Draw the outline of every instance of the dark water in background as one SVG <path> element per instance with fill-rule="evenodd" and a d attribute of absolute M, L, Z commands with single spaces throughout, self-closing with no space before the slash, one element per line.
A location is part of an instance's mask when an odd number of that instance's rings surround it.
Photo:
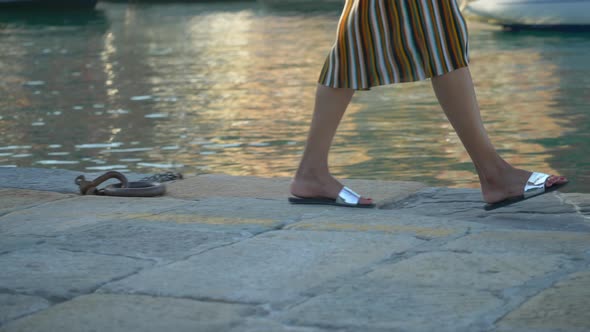
<path fill-rule="evenodd" d="M 125 5 L 101 3 L 95 13 L 60 14 L 0 13 L 0 166 L 63 168 L 82 171 L 118 170 L 148 173 L 174 169 L 188 174 L 223 173 L 238 175 L 290 176 L 296 167 L 303 145 L 313 103 L 315 82 L 334 37 L 339 12 L 298 13 L 261 9 L 256 3 L 226 4 Z M 559 172 L 574 180 L 568 191 L 590 192 L 590 33 L 507 33 L 490 26 L 471 22 L 470 38 L 472 71 L 487 128 L 504 157 L 518 166 L 546 172 Z M 436 102 L 429 82 L 420 82 L 357 93 L 336 138 L 331 161 L 336 176 L 390 180 L 417 180 L 433 185 L 477 187 L 477 179 L 469 159 Z"/>

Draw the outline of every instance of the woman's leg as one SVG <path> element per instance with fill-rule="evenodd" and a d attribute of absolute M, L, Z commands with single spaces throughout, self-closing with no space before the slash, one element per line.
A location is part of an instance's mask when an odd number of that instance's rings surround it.
<path fill-rule="evenodd" d="M 343 186 L 330 175 L 328 164 L 328 154 L 336 131 L 345 111 L 353 96 L 355 89 L 335 89 L 318 84 L 316 95 L 315 106 L 311 126 L 303 156 L 291 186 L 291 193 L 296 196 L 303 197 L 313 197 L 336 198 Z M 371 203 L 370 199 L 361 199 L 360 204 L 366 204 Z"/>
<path fill-rule="evenodd" d="M 489 203 L 497 202 L 509 197 L 522 195 L 524 186 L 531 173 L 527 171 L 514 168 L 499 156 L 489 138 L 483 124 L 469 68 L 465 67 L 432 79 L 432 84 L 437 97 L 446 115 L 462 142 L 475 165 L 481 184 L 484 200 Z M 563 177 L 553 176 L 547 180 L 547 187 L 557 183 L 563 183 L 568 181 Z"/>

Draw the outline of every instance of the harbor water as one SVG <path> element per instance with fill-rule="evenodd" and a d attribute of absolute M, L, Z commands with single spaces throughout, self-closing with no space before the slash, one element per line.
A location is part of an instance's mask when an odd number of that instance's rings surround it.
<path fill-rule="evenodd" d="M 0 12 L 0 167 L 31 167 L 60 168 L 88 172 L 114 170 L 147 173 L 174 171 L 190 175 L 210 173 L 272 177 L 293 175 L 302 151 L 313 107 L 316 79 L 334 39 L 339 10 L 303 11 L 286 8 L 271 10 L 255 2 L 225 3 L 138 4 L 100 3 L 95 11 L 70 13 Z M 566 175 L 573 181 L 566 191 L 590 192 L 590 33 L 538 32 L 511 32 L 469 19 L 471 68 L 485 124 L 495 145 L 506 159 L 521 168 Z M 469 158 L 437 102 L 429 81 L 377 88 L 356 93 L 336 136 L 330 162 L 337 177 L 426 182 L 431 186 L 478 187 L 478 180 Z"/>

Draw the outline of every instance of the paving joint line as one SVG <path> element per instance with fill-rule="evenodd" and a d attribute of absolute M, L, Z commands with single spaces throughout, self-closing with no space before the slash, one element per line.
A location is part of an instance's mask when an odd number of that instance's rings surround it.
<path fill-rule="evenodd" d="M 389 263 L 394 264 L 417 256 L 428 252 L 432 252 L 434 250 L 416 251 L 415 248 L 423 246 L 438 247 L 447 243 L 470 235 L 471 233 L 471 228 L 469 227 L 463 234 L 456 236 L 437 239 L 426 241 L 415 246 L 406 251 L 399 253 L 393 253 L 388 257 L 377 261 L 369 265 L 361 267 L 355 270 L 349 272 L 344 275 L 337 276 L 321 283 L 321 284 L 306 290 L 308 293 L 303 295 L 301 300 L 286 307 L 290 309 L 307 302 L 318 296 L 333 293 L 347 285 L 343 284 L 334 283 L 335 280 L 343 279 L 358 278 L 363 277 L 372 272 L 380 265 Z M 323 289 L 322 293 L 318 292 L 309 295 L 309 293 L 314 292 L 315 289 Z M 435 241 L 438 243 L 433 245 L 431 241 Z"/>
<path fill-rule="evenodd" d="M 274 310 L 270 309 L 271 315 L 275 315 L 279 312 L 287 311 L 292 309 L 309 301 L 316 297 L 333 293 L 339 290 L 343 286 L 339 286 L 331 283 L 335 280 L 346 278 L 350 278 L 354 273 L 352 270 L 348 275 L 344 276 L 337 276 L 325 281 L 319 285 L 302 291 L 299 297 L 289 300 L 285 301 L 283 305 L 278 310 Z M 357 269 L 360 270 L 366 270 L 367 267 Z M 321 293 L 314 290 L 321 289 Z M 364 275 L 364 274 L 359 271 L 360 276 Z"/>
<path fill-rule="evenodd" d="M 40 203 L 36 204 L 35 203 L 22 206 L 22 208 L 17 207 L 3 213 L 0 213 L 0 219 L 6 216 L 8 216 L 12 214 L 25 211 L 46 205 L 59 202 L 70 200 L 74 200 L 79 199 L 79 196 L 71 195 L 73 196 L 68 197 L 60 198 L 50 201 Z"/>
<path fill-rule="evenodd" d="M 572 206 L 577 214 L 581 216 L 582 218 L 587 220 L 590 221 L 590 215 L 586 216 L 583 212 L 582 214 L 582 208 L 577 204 L 573 201 L 564 197 L 563 198 L 563 194 L 559 194 L 557 195 L 556 195 L 560 200 L 562 204 L 568 204 Z"/>
<path fill-rule="evenodd" d="M 535 278 L 530 279 L 520 285 L 508 288 L 500 292 L 501 298 L 505 304 L 500 308 L 505 308 L 504 312 L 491 322 L 489 331 L 497 330 L 497 324 L 507 316 L 520 308 L 529 301 L 543 292 L 550 289 L 554 288 L 556 284 L 562 281 L 567 280 L 569 276 L 576 273 L 586 271 L 590 266 L 588 262 L 577 264 L 574 263 L 572 267 L 568 269 L 563 270 L 563 264 L 559 265 L 554 272 Z"/>
<path fill-rule="evenodd" d="M 152 263 L 152 266 L 148 267 L 141 267 L 137 269 L 131 273 L 123 276 L 113 278 L 105 282 L 101 283 L 88 293 L 81 293 L 84 294 L 89 294 L 93 293 L 100 288 L 109 283 L 119 281 L 139 273 L 146 269 L 157 265 L 158 261 L 153 259 L 148 259 L 116 254 L 100 253 L 90 251 L 78 250 L 63 248 L 56 246 L 54 247 L 58 250 L 74 253 L 88 253 L 98 255 L 114 257 L 123 257 L 131 259 L 138 261 L 142 261 Z M 33 293 L 34 297 L 35 296 L 41 297 L 55 304 L 64 302 L 69 300 L 71 298 L 55 297 L 48 297 L 43 295 L 39 293 Z M 0 288 L 0 293 L 5 289 Z"/>
<path fill-rule="evenodd" d="M 24 250 L 36 247 L 37 246 L 42 245 L 47 243 L 46 240 L 40 239 L 37 242 L 33 243 L 29 246 L 21 248 L 10 249 L 5 251 L 0 251 L 0 256 L 8 254 L 22 250 Z"/>
<path fill-rule="evenodd" d="M 201 255 L 213 250 L 226 247 L 231 246 L 237 243 L 239 243 L 246 240 L 251 239 L 257 236 L 258 234 L 247 237 L 243 239 L 234 241 L 233 241 L 209 248 L 207 248 L 202 251 L 198 253 L 191 254 L 187 256 L 186 256 L 182 259 L 175 261 L 171 262 L 170 264 L 166 264 L 159 267 L 167 266 L 171 264 L 188 260 L 193 257 Z"/>
<path fill-rule="evenodd" d="M 72 253 L 87 253 L 97 255 L 113 257 L 120 257 L 127 258 L 139 261 L 149 262 L 154 264 L 158 264 L 158 260 L 150 258 L 144 258 L 119 254 L 99 252 L 85 250 L 79 249 L 73 249 L 61 247 L 59 245 L 49 244 L 49 245 L 54 247 L 58 250 L 64 251 Z"/>
<path fill-rule="evenodd" d="M 290 222 L 288 221 L 282 222 L 278 225 L 267 230 L 262 231 L 247 237 L 234 241 L 209 248 L 203 250 L 203 251 L 186 256 L 182 259 L 174 262 L 184 261 L 196 256 L 201 255 L 210 251 L 220 248 L 228 247 L 241 242 L 255 238 L 259 236 L 270 232 L 283 230 L 285 227 L 300 221 L 303 220 L 303 216 L 299 216 L 294 218 L 293 217 L 294 221 Z M 170 264 L 166 264 L 165 267 Z M 175 262 L 169 263 L 171 264 Z"/>
<path fill-rule="evenodd" d="M 3 323 L 0 323 L 0 328 L 8 324 L 27 317 L 34 315 L 41 312 L 49 309 L 53 307 L 54 305 L 55 304 L 50 304 L 50 306 L 31 312 L 19 315 L 15 317 L 14 317 L 7 321 Z"/>
<path fill-rule="evenodd" d="M 285 230 L 285 227 L 287 227 L 298 223 L 304 220 L 305 220 L 304 216 L 301 214 L 297 216 L 292 218 L 287 219 L 283 221 L 276 227 L 272 230 L 278 231 L 276 230 Z M 259 233 L 256 235 L 261 234 L 263 233 Z M 267 232 L 262 232 L 265 233 Z"/>
<path fill-rule="evenodd" d="M 201 255 L 210 251 L 221 248 L 230 246 L 252 238 L 259 234 L 253 234 L 252 236 L 246 237 L 242 239 L 225 243 L 215 246 L 208 248 L 203 249 L 202 251 L 184 256 L 180 259 L 174 260 L 158 265 L 157 263 L 153 266 L 146 268 L 142 268 L 142 270 L 149 270 L 155 268 L 163 268 L 173 264 L 189 260 L 190 258 Z"/>
<path fill-rule="evenodd" d="M 83 295 L 96 294 L 101 294 L 96 292 L 101 289 L 103 287 L 111 283 L 120 281 L 138 274 L 144 270 L 146 268 L 137 268 L 136 270 L 126 275 L 115 277 L 110 279 L 110 280 L 100 283 L 92 290 L 88 293 L 84 293 Z"/>
<path fill-rule="evenodd" d="M 319 329 L 333 331 L 365 331 L 371 326 L 363 325 L 350 324 L 342 323 L 342 325 L 334 325 L 330 323 L 323 322 L 313 323 L 296 324 L 291 320 L 286 320 L 287 323 L 282 323 L 285 325 L 296 326 L 306 328 L 315 329 Z M 394 329 L 394 330 L 382 328 L 376 328 L 380 331 L 386 331 L 384 330 L 393 331 L 403 331 L 403 329 Z"/>
<path fill-rule="evenodd" d="M 155 264 L 151 267 L 141 268 L 137 273 L 145 270 L 149 270 L 155 268 L 163 268 L 176 263 L 186 261 L 193 257 L 198 256 L 213 250 L 230 246 L 255 237 L 261 234 L 268 232 L 267 231 L 251 235 L 238 240 L 228 242 L 208 248 L 203 249 L 202 251 L 184 256 L 180 259 L 168 261 L 158 266 L 159 261 L 151 259 L 147 261 L 151 261 Z M 144 260 L 141 258 L 129 257 L 129 258 L 135 258 L 133 259 Z M 114 255 L 117 256 L 124 257 L 128 257 L 123 255 Z M 118 280 L 113 280 L 118 281 L 124 279 L 124 278 Z M 113 282 L 113 281 L 109 281 L 108 283 Z M 132 276 L 130 275 L 125 278 Z"/>
<path fill-rule="evenodd" d="M 457 235 L 431 239 L 424 242 L 415 246 L 410 248 L 400 254 L 391 257 L 383 261 L 382 263 L 392 263 L 394 264 L 400 261 L 412 258 L 418 255 L 429 252 L 438 251 L 436 252 L 448 251 L 444 249 L 440 250 L 440 247 L 448 243 L 468 236 L 473 234 L 471 226 L 466 229 L 462 234 Z M 456 251 L 448 250 L 450 252 L 454 252 Z"/>
<path fill-rule="evenodd" d="M 0 287 L 0 294 L 9 295 L 19 295 L 24 296 L 39 297 L 51 303 L 52 303 L 52 299 L 41 295 L 23 292 L 19 292 L 9 288 Z"/>
<path fill-rule="evenodd" d="M 108 291 L 106 290 L 100 291 L 100 289 L 96 289 L 92 294 L 99 295 L 129 296 L 142 296 L 156 298 L 160 298 L 179 299 L 195 301 L 199 302 L 228 304 L 254 306 L 258 307 L 264 311 L 268 313 L 268 311 L 262 307 L 265 303 L 261 302 L 251 302 L 245 301 L 243 302 L 212 298 L 208 297 L 186 296 L 157 295 L 156 295 L 143 291 L 138 291 L 131 293 L 123 293 Z"/>

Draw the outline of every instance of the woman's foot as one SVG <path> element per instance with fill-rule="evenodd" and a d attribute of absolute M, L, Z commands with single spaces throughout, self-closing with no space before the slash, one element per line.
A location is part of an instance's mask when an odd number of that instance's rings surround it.
<path fill-rule="evenodd" d="M 500 202 L 509 198 L 522 196 L 524 193 L 524 188 L 528 180 L 532 173 L 524 170 L 511 167 L 509 167 L 497 174 L 497 175 L 484 178 L 480 177 L 481 186 L 484 199 L 485 202 L 490 204 Z M 568 182 L 567 177 L 551 175 L 546 181 L 545 186 L 549 188 L 555 185 L 563 184 Z"/>
<path fill-rule="evenodd" d="M 303 198 L 323 198 L 336 199 L 344 186 L 340 182 L 330 175 L 323 175 L 319 176 L 314 174 L 309 174 L 307 175 L 297 175 L 293 180 L 290 187 L 291 194 L 296 197 Z M 363 205 L 368 204 L 373 204 L 373 199 L 361 197 L 359 204 Z"/>

